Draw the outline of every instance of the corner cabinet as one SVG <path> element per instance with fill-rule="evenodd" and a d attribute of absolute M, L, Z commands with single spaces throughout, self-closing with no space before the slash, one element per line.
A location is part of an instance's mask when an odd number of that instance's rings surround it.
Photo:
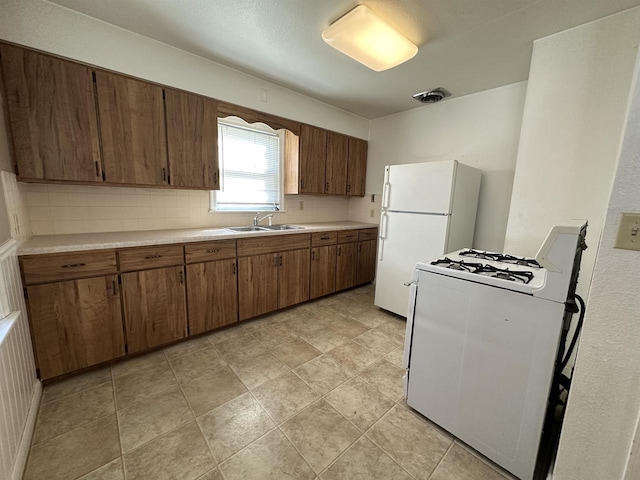
<path fill-rule="evenodd" d="M 365 196 L 366 169 L 368 148 L 368 143 L 363 140 L 351 137 L 348 142 L 347 184 L 346 187 L 346 194 L 352 196 Z"/>
<path fill-rule="evenodd" d="M 78 182 L 102 182 L 102 166 L 92 71 L 89 67 L 6 44 L 0 44 L 0 54 L 2 61 L 2 73 L 6 94 L 5 100 L 13 146 L 16 172 L 21 179 Z"/>

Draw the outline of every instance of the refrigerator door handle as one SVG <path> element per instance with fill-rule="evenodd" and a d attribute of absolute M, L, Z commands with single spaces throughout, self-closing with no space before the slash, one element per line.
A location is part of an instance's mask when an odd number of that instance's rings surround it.
<path fill-rule="evenodd" d="M 386 211 L 385 211 L 383 211 L 381 217 L 381 225 L 379 238 L 384 241 L 387 237 L 388 214 Z"/>
<path fill-rule="evenodd" d="M 390 191 L 390 184 L 387 180 L 383 185 L 382 204 L 382 209 L 388 209 L 389 205 Z"/>
<path fill-rule="evenodd" d="M 381 218 L 381 225 L 379 237 L 379 243 L 378 260 L 379 262 L 383 261 L 384 255 L 384 241 L 386 238 L 387 231 L 388 215 L 386 211 L 383 211 Z"/>

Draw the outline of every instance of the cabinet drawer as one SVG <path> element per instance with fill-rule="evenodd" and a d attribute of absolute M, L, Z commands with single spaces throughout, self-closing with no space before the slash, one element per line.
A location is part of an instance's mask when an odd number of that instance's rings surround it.
<path fill-rule="evenodd" d="M 114 250 L 106 251 L 80 252 L 48 255 L 39 255 L 20 257 L 25 281 L 27 285 L 103 275 L 113 274 L 117 272 L 116 255 Z"/>
<path fill-rule="evenodd" d="M 311 243 L 312 247 L 327 245 L 329 245 L 337 243 L 338 233 L 336 232 L 324 232 L 322 233 L 316 233 L 312 234 L 312 238 Z"/>
<path fill-rule="evenodd" d="M 118 251 L 120 271 L 125 271 L 142 270 L 184 264 L 183 245 L 170 245 L 168 246 L 158 246 L 126 249 Z"/>
<path fill-rule="evenodd" d="M 365 240 L 373 240 L 377 239 L 378 232 L 378 228 L 369 228 L 371 229 L 367 229 L 359 230 L 359 233 L 358 240 L 362 241 Z"/>
<path fill-rule="evenodd" d="M 339 231 L 338 233 L 337 240 L 338 238 L 338 243 L 345 243 L 358 241 L 358 230 L 346 230 L 344 231 Z"/>
<path fill-rule="evenodd" d="M 243 256 L 256 255 L 279 252 L 304 248 L 310 248 L 311 238 L 310 234 L 285 234 L 275 236 L 238 239 L 237 244 L 237 250 L 238 256 Z"/>
<path fill-rule="evenodd" d="M 187 263 L 205 262 L 231 258 L 236 258 L 236 240 L 222 240 L 217 241 L 189 244 L 185 244 L 185 255 Z"/>

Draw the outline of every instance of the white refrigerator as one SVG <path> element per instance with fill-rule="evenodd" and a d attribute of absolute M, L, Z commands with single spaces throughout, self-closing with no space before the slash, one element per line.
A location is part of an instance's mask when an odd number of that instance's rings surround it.
<path fill-rule="evenodd" d="M 441 256 L 445 253 L 467 247 L 472 247 L 481 177 L 481 171 L 453 160 L 424 163 L 386 166 L 383 188 L 378 257 L 375 287 L 375 305 L 387 310 L 406 317 L 409 294 L 409 290 L 405 285 L 411 278 L 416 263 Z"/>

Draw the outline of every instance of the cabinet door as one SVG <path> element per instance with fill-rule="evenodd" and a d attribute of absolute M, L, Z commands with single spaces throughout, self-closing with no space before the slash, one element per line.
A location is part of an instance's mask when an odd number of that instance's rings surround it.
<path fill-rule="evenodd" d="M 358 248 L 357 275 L 357 284 L 371 283 L 375 278 L 376 254 L 376 240 L 359 241 Z"/>
<path fill-rule="evenodd" d="M 336 289 L 337 291 L 352 287 L 356 285 L 356 271 L 357 265 L 358 243 L 356 242 L 340 244 L 337 247 L 336 280 Z"/>
<path fill-rule="evenodd" d="M 348 148 L 349 138 L 343 135 L 332 132 L 327 132 L 327 139 L 326 165 L 325 186 L 325 193 L 330 194 L 336 194 L 345 195 L 347 191 L 347 176 Z"/>
<path fill-rule="evenodd" d="M 41 179 L 92 182 L 102 182 L 102 170 L 92 74 L 88 67 L 9 45 L 1 44 L 0 49 L 6 92 L 6 103 L 13 140 L 19 177 L 27 179 Z"/>
<path fill-rule="evenodd" d="M 233 323 L 238 321 L 237 279 L 235 258 L 221 261 L 187 265 L 187 287 L 189 330 L 191 335 L 200 333 Z"/>
<path fill-rule="evenodd" d="M 279 253 L 279 260 L 278 283 L 278 308 L 283 308 L 309 300 L 310 270 L 310 248 L 306 248 Z"/>
<path fill-rule="evenodd" d="M 365 192 L 366 170 L 368 143 L 364 140 L 353 138 L 349 138 L 348 170 L 347 173 L 347 194 L 355 196 L 364 196 Z"/>
<path fill-rule="evenodd" d="M 187 332 L 185 288 L 183 266 L 177 266 L 122 274 L 122 284 L 126 330 L 129 349 L 129 353 L 135 353 L 185 337 Z"/>
<path fill-rule="evenodd" d="M 166 147 L 165 120 L 162 88 L 153 84 L 98 70 L 96 74 L 98 107 L 103 153 L 103 159 L 106 181 L 112 183 L 147 185 L 168 185 L 168 177 Z"/>
<path fill-rule="evenodd" d="M 333 293 L 336 289 L 336 272 L 337 250 L 337 245 L 332 245 L 320 247 L 312 248 L 311 253 L 310 297 L 312 299 Z"/>
<path fill-rule="evenodd" d="M 299 143 L 299 193 L 324 193 L 325 183 L 325 171 L 327 131 L 319 128 L 302 124 Z"/>
<path fill-rule="evenodd" d="M 217 152 L 218 148 L 217 131 L 217 103 L 205 97 L 169 89 L 165 89 L 165 105 L 166 111 L 168 159 L 171 185 L 182 187 L 188 187 L 215 190 L 219 189 Z"/>
<path fill-rule="evenodd" d="M 125 346 L 121 313 L 120 295 L 118 289 L 117 275 L 52 283 L 27 287 L 29 309 L 35 347 L 41 378 L 47 379 L 113 359 L 125 355 Z"/>
<path fill-rule="evenodd" d="M 239 309 L 239 320 L 244 320 L 278 309 L 278 268 L 279 254 L 265 254 L 238 258 L 238 287 Z"/>

